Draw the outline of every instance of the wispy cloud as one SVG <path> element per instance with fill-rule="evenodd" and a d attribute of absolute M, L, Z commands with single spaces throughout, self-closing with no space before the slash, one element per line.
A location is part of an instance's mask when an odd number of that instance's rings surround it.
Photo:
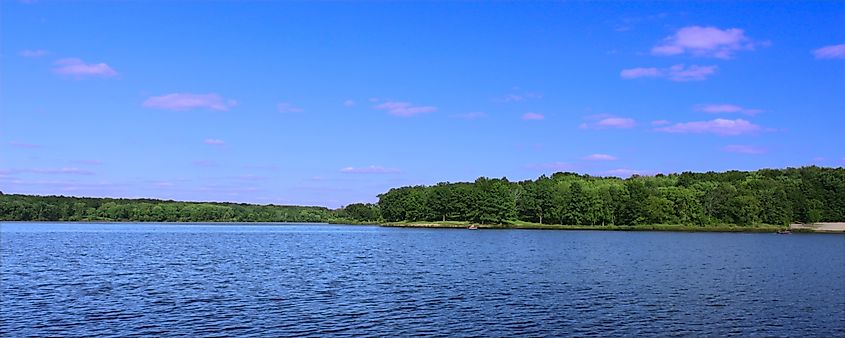
<path fill-rule="evenodd" d="M 625 79 L 631 79 L 649 77 L 659 77 L 663 76 L 663 72 L 660 69 L 652 67 L 647 68 L 641 67 L 636 68 L 624 69 L 620 72 L 620 76 Z"/>
<path fill-rule="evenodd" d="M 681 64 L 670 67 L 665 75 L 669 80 L 677 82 L 698 81 L 704 80 L 711 75 L 715 73 L 718 67 L 714 65 L 708 66 L 691 65 L 688 68 Z"/>
<path fill-rule="evenodd" d="M 80 164 L 93 165 L 99 165 L 103 164 L 103 161 L 94 159 L 85 159 L 81 160 L 73 161 Z"/>
<path fill-rule="evenodd" d="M 544 120 L 545 118 L 545 116 L 541 114 L 532 112 L 530 112 L 523 114 L 521 117 L 522 120 Z"/>
<path fill-rule="evenodd" d="M 248 164 L 241 166 L 244 168 L 248 169 L 252 169 L 268 171 L 277 171 L 281 168 L 280 167 L 276 165 L 253 164 L 252 164 Z"/>
<path fill-rule="evenodd" d="M 21 174 L 47 174 L 51 175 L 55 174 L 62 175 L 62 174 L 69 175 L 94 175 L 94 172 L 87 170 L 77 168 L 73 167 L 65 167 L 61 168 L 30 168 L 8 169 L 0 169 L 0 174 L 4 175 Z"/>
<path fill-rule="evenodd" d="M 737 105 L 729 104 L 705 104 L 703 105 L 698 105 L 694 108 L 696 111 L 714 114 L 729 113 L 736 113 L 748 115 L 756 115 L 764 110 L 758 109 L 745 108 Z"/>
<path fill-rule="evenodd" d="M 217 139 L 206 139 L 202 142 L 207 145 L 220 146 L 225 145 L 225 143 L 223 140 Z"/>
<path fill-rule="evenodd" d="M 587 156 L 583 158 L 584 160 L 593 161 L 613 161 L 617 160 L 617 157 L 611 155 L 598 153 L 596 154 L 592 154 Z"/>
<path fill-rule="evenodd" d="M 305 111 L 303 109 L 286 102 L 282 102 L 277 104 L 277 111 L 281 113 L 297 113 Z"/>
<path fill-rule="evenodd" d="M 620 177 L 624 178 L 629 177 L 633 175 L 648 175 L 651 173 L 643 171 L 633 169 L 623 168 L 607 170 L 603 172 L 604 175 Z"/>
<path fill-rule="evenodd" d="M 20 57 L 31 58 L 39 58 L 47 55 L 50 53 L 47 51 L 42 49 L 39 49 L 35 50 L 23 50 L 19 52 Z"/>
<path fill-rule="evenodd" d="M 718 66 L 712 65 L 708 66 L 692 65 L 688 67 L 683 64 L 679 64 L 666 68 L 638 68 L 624 69 L 620 72 L 620 76 L 624 79 L 651 78 L 663 78 L 677 82 L 700 81 L 706 79 L 717 71 Z"/>
<path fill-rule="evenodd" d="M 661 20 L 667 18 L 671 14 L 663 12 L 651 15 L 643 16 L 632 16 L 621 18 L 619 22 L 615 26 L 614 31 L 619 32 L 627 32 L 633 30 L 637 25 L 656 20 Z"/>
<path fill-rule="evenodd" d="M 664 125 L 671 124 L 671 122 L 667 120 L 655 120 L 651 122 L 651 125 L 655 126 L 659 126 Z"/>
<path fill-rule="evenodd" d="M 433 106 L 416 106 L 411 104 L 407 102 L 387 101 L 374 107 L 375 109 L 388 111 L 386 112 L 391 115 L 404 117 L 408 117 L 424 113 L 427 113 L 437 111 L 437 108 Z"/>
<path fill-rule="evenodd" d="M 236 106 L 237 102 L 234 100 L 227 100 L 215 93 L 200 94 L 190 93 L 172 93 L 159 96 L 154 96 L 149 98 L 143 102 L 143 106 L 147 108 L 168 110 L 175 111 L 183 111 L 202 108 L 218 111 L 225 111 L 232 107 Z"/>
<path fill-rule="evenodd" d="M 355 101 L 350 99 L 351 100 L 345 100 L 343 103 L 344 106 L 347 107 L 352 107 L 356 105 L 356 103 Z"/>
<path fill-rule="evenodd" d="M 371 165 L 366 167 L 347 167 L 340 169 L 340 173 L 357 174 L 389 174 L 400 173 L 401 169 L 385 167 L 381 166 Z"/>
<path fill-rule="evenodd" d="M 72 76 L 80 78 L 85 76 L 108 77 L 113 77 L 118 75 L 118 73 L 108 65 L 104 63 L 95 63 L 89 64 L 77 58 L 67 58 L 65 59 L 61 59 L 55 62 L 54 72 L 58 74 Z"/>
<path fill-rule="evenodd" d="M 672 35 L 666 38 L 659 44 L 651 49 L 651 54 L 665 56 L 677 55 L 687 53 L 696 56 L 712 57 L 724 59 L 730 59 L 735 52 L 742 50 L 753 50 L 756 44 L 747 37 L 742 29 L 732 28 L 723 30 L 715 27 L 689 26 L 680 29 Z"/>
<path fill-rule="evenodd" d="M 636 126 L 636 122 L 634 119 L 614 116 L 605 114 L 599 114 L 597 115 L 592 115 L 585 118 L 588 121 L 579 125 L 579 128 L 584 129 L 629 129 Z"/>
<path fill-rule="evenodd" d="M 752 154 L 752 155 L 768 153 L 768 149 L 762 147 L 750 145 L 729 145 L 722 148 L 723 151 L 727 152 L 743 154 Z"/>
<path fill-rule="evenodd" d="M 573 170 L 577 167 L 571 163 L 563 162 L 553 162 L 549 163 L 542 163 L 530 164 L 526 165 L 526 169 L 539 170 L 543 170 L 566 171 Z"/>
<path fill-rule="evenodd" d="M 213 167 L 217 166 L 217 163 L 215 161 L 209 160 L 196 160 L 192 161 L 192 163 L 194 166 L 203 167 Z"/>
<path fill-rule="evenodd" d="M 264 190 L 256 187 L 251 187 L 220 185 L 207 185 L 197 188 L 197 191 L 205 193 L 221 194 L 227 196 L 238 196 L 244 194 L 253 194 Z"/>
<path fill-rule="evenodd" d="M 819 48 L 812 51 L 812 53 L 816 59 L 841 59 L 845 58 L 845 44 L 839 44 L 837 45 L 831 45 Z"/>
<path fill-rule="evenodd" d="M 597 121 L 596 125 L 600 127 L 621 128 L 633 128 L 635 125 L 635 121 L 630 118 L 626 118 L 612 117 L 611 118 L 607 118 Z"/>
<path fill-rule="evenodd" d="M 29 148 L 27 149 L 41 148 L 42 146 L 38 144 L 27 143 L 25 142 L 11 141 L 10 143 L 9 141 L 9 146 L 17 148 Z"/>
<path fill-rule="evenodd" d="M 543 98 L 543 94 L 532 92 L 523 92 L 519 91 L 521 92 L 509 93 L 495 100 L 495 101 L 509 103 L 514 102 L 518 102 L 526 100 Z"/>
<path fill-rule="evenodd" d="M 486 113 L 482 112 L 468 112 L 470 113 L 456 114 L 451 116 L 454 118 L 469 120 L 472 120 L 484 118 L 488 116 Z"/>
<path fill-rule="evenodd" d="M 709 133 L 729 136 L 756 133 L 762 130 L 763 128 L 746 120 L 740 119 L 731 120 L 729 119 L 715 119 L 708 121 L 698 121 L 682 123 L 677 123 L 673 125 L 655 129 L 658 131 L 672 133 Z"/>
<path fill-rule="evenodd" d="M 176 186 L 176 183 L 171 181 L 157 181 L 152 183 L 153 186 L 159 188 L 170 188 Z"/>
<path fill-rule="evenodd" d="M 43 195 L 54 194 L 58 191 L 69 192 L 83 192 L 79 195 L 97 195 L 107 193 L 111 197 L 118 197 L 118 194 L 125 194 L 127 185 L 107 182 L 82 182 L 63 180 L 45 180 L 41 179 L 33 180 L 27 180 L 15 179 L 4 183 L 15 186 L 33 188 L 37 190 L 25 189 L 25 194 L 34 194 Z"/>
<path fill-rule="evenodd" d="M 244 181 L 264 181 L 269 179 L 270 177 L 266 176 L 252 175 L 246 174 L 248 175 L 242 175 L 231 177 L 234 179 Z"/>

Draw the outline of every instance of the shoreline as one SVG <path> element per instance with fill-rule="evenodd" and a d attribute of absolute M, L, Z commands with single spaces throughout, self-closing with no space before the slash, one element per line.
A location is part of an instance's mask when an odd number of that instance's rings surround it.
<path fill-rule="evenodd" d="M 466 229 L 470 226 L 475 226 L 479 229 L 493 230 L 508 229 L 541 230 L 623 231 L 658 231 L 681 232 L 720 232 L 743 233 L 774 233 L 784 230 L 789 230 L 799 233 L 819 233 L 840 234 L 845 233 L 845 223 L 818 223 L 821 224 L 843 224 L 843 229 L 818 228 L 810 226 L 797 227 L 795 224 L 788 226 L 760 225 L 756 226 L 744 226 L 728 225 L 708 226 L 672 225 L 637 225 L 633 226 L 621 225 L 588 226 L 580 225 L 555 225 L 532 223 L 506 224 L 502 225 L 492 224 L 477 224 L 466 222 L 389 222 L 377 224 L 385 227 L 428 228 L 455 229 Z"/>
<path fill-rule="evenodd" d="M 220 225 L 278 225 L 291 224 L 330 225 L 330 222 L 242 222 L 220 221 L 202 221 L 198 222 L 192 221 L 123 221 L 97 220 L 62 221 L 21 221 L 15 220 L 13 221 L 0 221 L 0 223 L 79 223 L 102 224 L 111 224 L 115 223 L 132 224 L 197 224 Z"/>
<path fill-rule="evenodd" d="M 806 224 L 791 224 L 789 227 L 790 230 L 803 232 L 807 231 L 817 233 L 845 233 L 845 222 L 818 222 L 820 223 Z"/>
<path fill-rule="evenodd" d="M 471 226 L 486 230 L 542 230 L 597 231 L 658 231 L 681 232 L 720 232 L 743 233 L 773 233 L 784 230 L 801 233 L 845 234 L 845 222 L 822 222 L 814 224 L 792 224 L 788 226 L 761 225 L 753 226 L 720 225 L 708 226 L 675 225 L 665 224 L 626 226 L 628 225 L 565 225 L 522 222 L 514 224 L 480 224 L 461 221 L 431 222 L 292 222 L 220 222 L 216 221 L 196 222 L 149 222 L 127 221 L 111 221 L 107 220 L 95 221 L 0 221 L 0 223 L 79 223 L 102 224 L 140 224 L 205 225 L 291 225 L 299 224 L 318 225 L 372 226 L 402 228 L 460 229 L 466 229 Z"/>

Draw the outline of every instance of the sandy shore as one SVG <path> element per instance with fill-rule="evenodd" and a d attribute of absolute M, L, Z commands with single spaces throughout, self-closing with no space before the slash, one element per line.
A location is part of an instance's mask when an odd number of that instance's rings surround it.
<path fill-rule="evenodd" d="M 815 231 L 820 232 L 845 232 L 845 222 L 833 222 L 831 223 L 825 223 L 803 224 L 794 224 L 790 225 L 790 229 L 806 229 Z"/>

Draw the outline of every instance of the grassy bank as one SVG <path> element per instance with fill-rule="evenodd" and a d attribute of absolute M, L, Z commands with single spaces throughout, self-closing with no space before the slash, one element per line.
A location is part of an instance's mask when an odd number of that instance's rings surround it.
<path fill-rule="evenodd" d="M 476 226 L 480 229 L 526 229 L 549 230 L 592 230 L 615 231 L 667 231 L 690 232 L 776 232 L 779 230 L 786 230 L 787 226 L 779 226 L 763 224 L 753 226 L 719 225 L 702 226 L 671 224 L 637 225 L 630 226 L 622 225 L 598 225 L 594 226 L 543 224 L 519 221 L 508 224 L 473 224 L 468 222 L 450 221 L 444 222 L 398 222 L 382 223 L 381 226 L 397 227 L 440 228 L 466 228 L 472 225 Z"/>
<path fill-rule="evenodd" d="M 329 225 L 330 224 L 347 225 L 382 225 L 377 221 L 361 221 L 349 219 L 338 219 L 337 218 L 328 220 Z"/>

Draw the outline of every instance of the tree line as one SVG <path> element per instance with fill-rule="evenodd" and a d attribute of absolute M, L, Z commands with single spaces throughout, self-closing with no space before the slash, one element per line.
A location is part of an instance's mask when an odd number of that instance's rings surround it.
<path fill-rule="evenodd" d="M 334 211 L 324 207 L 316 207 L 242 204 L 236 203 L 210 203 L 169 201 L 150 199 L 125 199 L 49 196 L 35 196 L 10 194 L 4 195 L 0 192 L 0 221 L 121 221 L 144 222 L 328 222 L 334 215 Z"/>
<path fill-rule="evenodd" d="M 487 224 L 507 224 L 521 221 L 546 224 L 581 225 L 614 225 L 679 224 L 703 226 L 725 224 L 748 225 L 760 224 L 785 225 L 793 222 L 810 223 L 826 221 L 845 221 L 845 168 L 829 168 L 811 166 L 798 168 L 676 174 L 648 176 L 635 176 L 625 179 L 561 172 L 531 180 L 512 182 L 505 178 L 479 178 L 472 182 L 444 183 L 428 186 L 410 186 L 395 188 L 378 196 L 378 203 L 355 203 L 336 210 L 320 207 L 167 201 L 151 199 L 126 199 L 0 194 L 0 221 L 125 221 L 148 222 L 340 222 L 353 223 L 459 221 Z"/>
<path fill-rule="evenodd" d="M 466 221 L 485 224 L 505 224 L 521 221 L 545 224 L 590 225 L 680 224 L 702 226 L 721 224 L 749 225 L 760 224 L 785 225 L 793 222 L 810 223 L 825 221 L 845 221 L 845 169 L 811 166 L 798 168 L 696 173 L 688 172 L 677 174 L 632 177 L 625 179 L 584 175 L 562 172 L 532 180 L 512 182 L 505 178 L 478 178 L 474 182 L 440 183 L 430 186 L 409 186 L 391 189 L 380 195 L 377 204 L 353 204 L 344 208 L 341 215 L 358 221 L 414 222 L 419 221 Z"/>

